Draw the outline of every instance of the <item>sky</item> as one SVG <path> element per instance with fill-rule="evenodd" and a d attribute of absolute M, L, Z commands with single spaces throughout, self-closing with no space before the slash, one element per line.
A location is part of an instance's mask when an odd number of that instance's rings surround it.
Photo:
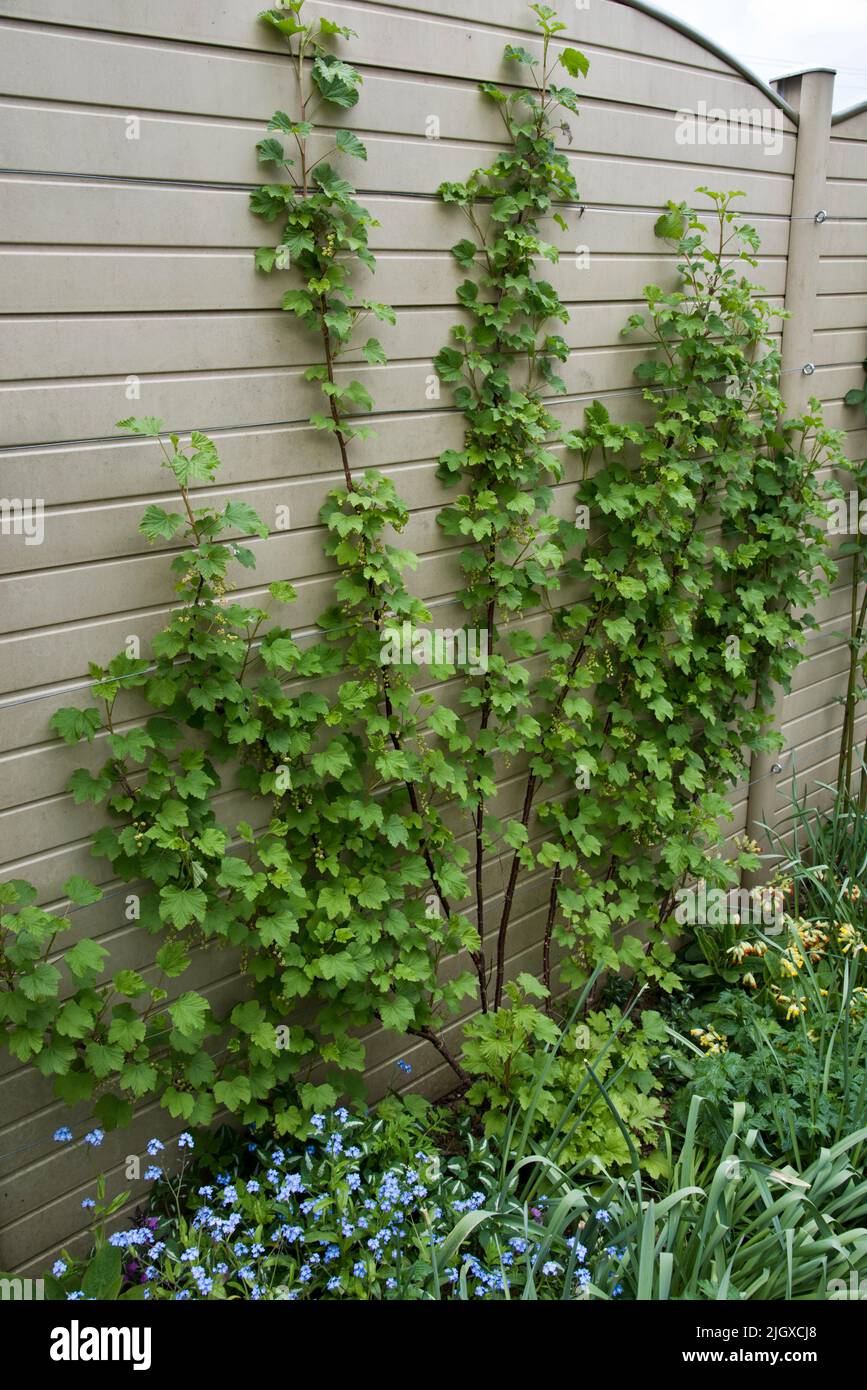
<path fill-rule="evenodd" d="M 867 0 L 651 0 L 654 8 L 680 19 L 730 52 L 765 81 L 807 68 L 827 67 L 837 69 L 834 110 L 843 110 L 867 99 Z"/>

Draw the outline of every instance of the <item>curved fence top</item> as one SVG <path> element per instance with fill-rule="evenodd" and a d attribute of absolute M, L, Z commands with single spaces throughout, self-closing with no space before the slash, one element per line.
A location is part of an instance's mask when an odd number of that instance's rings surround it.
<path fill-rule="evenodd" d="M 799 119 L 797 111 L 771 86 L 765 82 L 734 55 L 686 22 L 668 14 L 643 0 L 615 0 L 615 2 L 639 11 L 663 24 L 667 25 L 702 47 L 727 64 L 758 88 L 797 125 Z"/>

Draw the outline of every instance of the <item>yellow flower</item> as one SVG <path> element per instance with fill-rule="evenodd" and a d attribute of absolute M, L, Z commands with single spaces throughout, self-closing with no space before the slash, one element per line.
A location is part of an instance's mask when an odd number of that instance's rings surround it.
<path fill-rule="evenodd" d="M 718 1053 L 727 1051 L 727 1037 L 718 1033 L 712 1026 L 706 1029 L 696 1028 L 690 1030 L 692 1036 L 698 1037 L 701 1046 L 709 1053 Z"/>
<path fill-rule="evenodd" d="M 851 951 L 853 955 L 864 949 L 864 944 L 855 928 L 849 923 L 837 923 L 837 938 L 843 954 L 847 955 Z"/>

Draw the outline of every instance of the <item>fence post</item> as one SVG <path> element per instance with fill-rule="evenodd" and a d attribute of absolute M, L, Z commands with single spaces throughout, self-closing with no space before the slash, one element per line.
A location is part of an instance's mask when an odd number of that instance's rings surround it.
<path fill-rule="evenodd" d="M 805 410 L 814 385 L 803 368 L 814 361 L 814 326 L 819 277 L 823 222 L 815 219 L 825 208 L 826 182 L 830 144 L 835 72 L 822 68 L 789 76 L 772 83 L 776 90 L 798 113 L 798 123 L 784 307 L 794 316 L 783 323 L 781 387 L 789 416 Z M 773 769 L 784 760 L 784 754 L 754 754 L 750 767 L 746 831 L 750 837 L 767 846 L 759 823 L 773 824 L 778 809 L 777 776 Z M 780 730 L 783 718 L 784 690 L 776 688 L 773 727 Z M 765 878 L 765 874 L 744 874 L 744 887 L 751 887 Z"/>

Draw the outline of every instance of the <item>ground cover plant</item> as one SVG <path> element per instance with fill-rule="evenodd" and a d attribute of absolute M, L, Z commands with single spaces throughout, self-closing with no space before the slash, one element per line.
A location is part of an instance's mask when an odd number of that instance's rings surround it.
<path fill-rule="evenodd" d="M 211 1135 L 206 1159 L 196 1161 L 193 1135 L 181 1135 L 182 1164 L 164 1175 L 162 1143 L 150 1140 L 155 1185 L 148 1214 L 137 1211 L 130 1226 L 106 1234 L 105 1221 L 125 1200 L 108 1203 L 97 1184 L 94 1251 L 85 1261 L 63 1253 L 46 1280 L 49 1299 L 113 1298 L 185 1301 L 195 1299 L 419 1301 L 516 1298 L 534 1300 L 818 1299 L 843 1295 L 867 1268 L 867 1183 L 854 1153 L 867 1137 L 866 1128 L 825 1149 L 801 1170 L 761 1156 L 742 1101 L 735 1104 L 723 1143 L 703 1144 L 699 1137 L 700 1097 L 693 1097 L 683 1134 L 665 1139 L 666 1163 L 651 1175 L 637 1160 L 624 1176 L 602 1172 L 591 1182 L 567 1159 L 575 1105 L 565 1107 L 545 1149 L 533 1148 L 519 1111 L 506 1144 L 475 1137 L 469 1113 L 452 1122 L 446 1143 L 445 1116 L 418 1098 L 386 1101 L 372 1116 L 341 1108 L 313 1116 L 311 1143 L 285 1143 L 249 1130 Z"/>

